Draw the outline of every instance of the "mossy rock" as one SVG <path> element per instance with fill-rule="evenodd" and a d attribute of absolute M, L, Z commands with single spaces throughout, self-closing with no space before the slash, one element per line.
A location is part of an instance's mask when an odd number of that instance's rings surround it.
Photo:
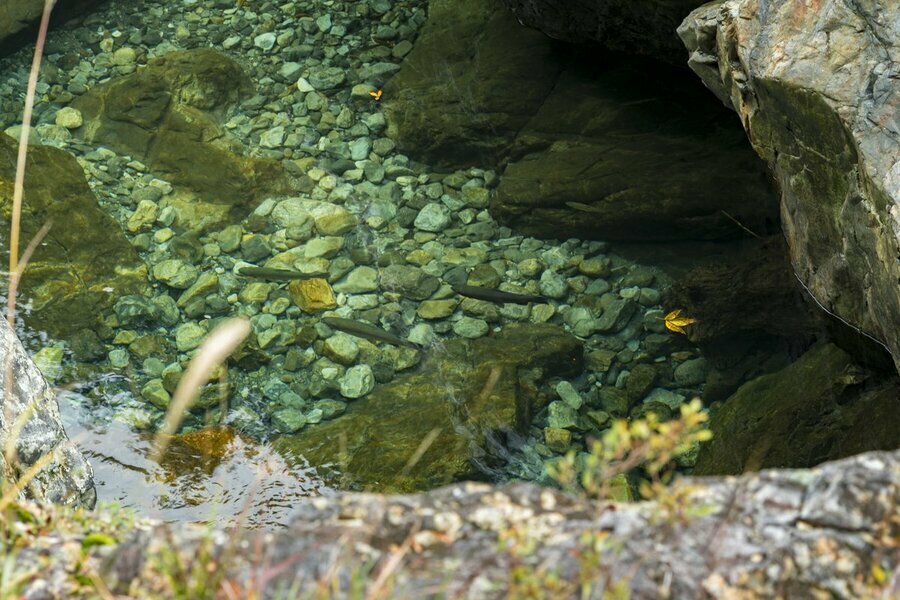
<path fill-rule="evenodd" d="M 377 388 L 366 397 L 349 404 L 346 413 L 337 419 L 305 429 L 301 434 L 280 436 L 275 443 L 277 449 L 306 458 L 312 466 L 330 465 L 346 478 L 345 485 L 386 492 L 407 492 L 431 488 L 465 479 L 485 479 L 484 468 L 496 462 L 491 445 L 508 432 L 526 433 L 534 410 L 547 400 L 541 397 L 540 382 L 553 376 L 570 376 L 583 370 L 582 347 L 578 340 L 554 325 L 529 325 L 509 327 L 496 336 L 471 340 L 458 339 L 449 341 L 442 350 L 428 350 L 420 370 Z"/>
<path fill-rule="evenodd" d="M 823 344 L 814 347 L 795 362 L 778 372 L 762 376 L 745 384 L 713 413 L 710 423 L 714 438 L 701 446 L 694 471 L 695 475 L 717 475 L 734 474 L 766 468 L 803 468 L 859 452 L 882 449 L 891 450 L 900 446 L 900 430 L 896 427 L 900 414 L 897 381 L 887 381 L 867 390 L 863 384 L 870 374 L 857 366 L 849 355 L 833 344 Z"/>
<path fill-rule="evenodd" d="M 30 304 L 31 309 L 25 318 L 30 327 L 64 339 L 82 329 L 95 329 L 100 313 L 111 306 L 119 296 L 129 294 L 146 294 L 148 289 L 146 266 L 129 243 L 119 225 L 100 208 L 76 159 L 60 149 L 44 146 L 29 146 L 20 236 L 20 252 L 47 222 L 51 226 L 44 241 L 33 254 L 19 286 L 19 306 Z M 8 262 L 8 224 L 11 218 L 17 147 L 17 141 L 0 132 L 0 215 L 5 223 L 0 245 L 4 263 Z"/>
<path fill-rule="evenodd" d="M 220 228 L 245 218 L 266 195 L 288 192 L 287 177 L 278 161 L 243 156 L 241 144 L 219 124 L 252 90 L 251 81 L 235 61 L 211 49 L 197 49 L 170 53 L 149 62 L 148 67 L 95 86 L 71 105 L 82 112 L 84 123 L 80 131 L 86 142 L 104 145 L 143 162 L 156 174 L 178 186 L 168 202 L 177 212 L 176 226 L 198 231 Z"/>

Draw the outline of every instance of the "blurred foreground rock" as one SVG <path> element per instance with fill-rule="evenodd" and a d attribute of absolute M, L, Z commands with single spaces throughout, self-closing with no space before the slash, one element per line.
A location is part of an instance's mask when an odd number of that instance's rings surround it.
<path fill-rule="evenodd" d="M 900 500 L 900 452 L 865 454 L 810 470 L 770 471 L 733 478 L 688 480 L 667 494 L 677 502 L 647 502 L 634 504 L 592 503 L 526 483 L 499 488 L 483 484 L 460 484 L 419 495 L 393 496 L 348 493 L 301 502 L 291 526 L 278 533 L 199 528 L 150 523 L 104 547 L 90 546 L 71 533 L 40 536 L 18 554 L 14 570 L 21 572 L 47 556 L 43 571 L 27 580 L 24 597 L 40 589 L 42 598 L 74 597 L 72 579 L 65 571 L 75 560 L 81 572 L 99 569 L 100 576 L 116 597 L 163 597 L 174 581 L 188 581 L 176 572 L 159 566 L 177 564 L 213 586 L 208 591 L 240 590 L 241 597 L 273 598 L 290 588 L 292 597 L 313 597 L 317 591 L 329 597 L 456 598 L 576 597 L 605 598 L 612 587 L 631 598 L 722 598 L 893 597 L 899 584 L 894 569 L 900 559 L 898 507 Z M 60 552 L 66 546 L 87 547 L 83 554 Z"/>
<path fill-rule="evenodd" d="M 91 467 L 79 451 L 70 445 L 61 421 L 54 391 L 48 384 L 11 329 L 4 316 L 0 321 L 0 449 L 0 464 L 4 494 L 10 485 L 18 483 L 28 497 L 43 501 L 92 508 L 96 500 Z M 52 454 L 52 458 L 29 482 L 27 473 L 32 466 Z"/>

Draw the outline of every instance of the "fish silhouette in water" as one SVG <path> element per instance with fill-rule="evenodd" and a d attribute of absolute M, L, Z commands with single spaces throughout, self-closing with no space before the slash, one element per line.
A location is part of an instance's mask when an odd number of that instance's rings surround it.
<path fill-rule="evenodd" d="M 503 303 L 526 304 L 532 303 L 549 304 L 549 299 L 539 295 L 521 294 L 501 291 L 494 289 L 475 286 L 463 285 L 456 285 L 451 287 L 454 292 L 463 296 L 496 303 Z"/>
<path fill-rule="evenodd" d="M 320 278 L 324 276 L 304 273 L 295 270 L 261 267 L 252 267 L 251 266 L 238 268 L 238 273 L 243 276 L 270 280 L 273 281 L 291 281 L 295 280 Z"/>
<path fill-rule="evenodd" d="M 407 340 L 401 338 L 373 325 L 363 322 L 337 317 L 324 317 L 323 322 L 331 328 L 347 333 L 354 336 L 370 340 L 379 341 L 394 345 L 401 346 L 418 350 L 422 350 L 423 346 L 414 342 Z"/>

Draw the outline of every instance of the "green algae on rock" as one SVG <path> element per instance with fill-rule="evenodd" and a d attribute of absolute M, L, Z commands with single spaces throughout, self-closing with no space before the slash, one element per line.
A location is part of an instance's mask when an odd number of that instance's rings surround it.
<path fill-rule="evenodd" d="M 701 446 L 694 471 L 695 475 L 739 474 L 746 471 L 767 468 L 806 467 L 866 450 L 897 448 L 900 443 L 900 430 L 896 426 L 900 410 L 897 400 L 900 384 L 894 381 L 870 390 L 860 386 L 868 374 L 855 364 L 850 356 L 833 344 L 822 344 L 811 349 L 798 360 L 777 373 L 765 375 L 746 383 L 714 412 L 710 420 L 713 439 Z"/>
<path fill-rule="evenodd" d="M 99 207 L 81 168 L 71 155 L 61 150 L 45 146 L 30 146 L 21 224 L 21 239 L 26 241 L 32 238 L 44 224 L 49 222 L 51 226 L 44 243 L 35 251 L 19 284 L 20 301 L 30 302 L 32 309 L 26 320 L 33 329 L 44 330 L 56 337 L 65 338 L 81 329 L 95 327 L 100 313 L 113 304 L 118 297 L 129 294 L 144 294 L 147 289 L 147 269 L 127 240 L 119 225 Z M 0 217 L 7 222 L 11 218 L 13 185 L 16 163 L 17 142 L 12 138 L 0 132 Z M 3 255 L 9 252 L 3 243 Z"/>
<path fill-rule="evenodd" d="M 551 377 L 571 375 L 582 370 L 582 347 L 579 341 L 555 325 L 511 325 L 493 337 L 448 341 L 442 350 L 434 349 L 427 353 L 420 369 L 377 388 L 365 398 L 350 403 L 344 416 L 293 436 L 283 435 L 273 443 L 279 450 L 305 457 L 312 466 L 328 465 L 347 478 L 349 484 L 379 491 L 411 491 L 431 488 L 464 479 L 485 479 L 484 469 L 497 460 L 491 453 L 491 443 L 505 432 L 526 432 L 534 414 L 547 401 L 536 384 Z"/>
<path fill-rule="evenodd" d="M 196 49 L 171 53 L 151 61 L 145 69 L 97 85 L 71 104 L 84 115 L 83 136 L 87 142 L 104 145 L 145 163 L 156 174 L 165 177 L 178 187 L 168 201 L 178 212 L 177 225 L 194 230 L 220 228 L 245 218 L 267 194 L 289 191 L 287 177 L 278 161 L 242 156 L 242 145 L 219 124 L 252 90 L 249 78 L 235 61 L 211 49 Z"/>

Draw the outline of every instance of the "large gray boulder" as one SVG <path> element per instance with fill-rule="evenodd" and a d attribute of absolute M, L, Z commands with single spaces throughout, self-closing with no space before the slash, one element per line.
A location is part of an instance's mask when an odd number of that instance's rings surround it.
<path fill-rule="evenodd" d="M 692 479 L 665 495 L 666 501 L 629 504 L 587 501 L 527 483 L 503 487 L 468 483 L 416 495 L 343 494 L 300 501 L 291 526 L 280 532 L 226 530 L 220 526 L 191 527 L 150 522 L 132 532 L 118 530 L 110 545 L 87 544 L 84 534 L 70 528 L 49 535 L 40 531 L 17 556 L 12 574 L 27 573 L 41 563 L 40 574 L 27 577 L 19 592 L 25 597 L 53 598 L 96 597 L 77 580 L 77 573 L 98 573 L 106 596 L 160 597 L 180 583 L 227 595 L 235 590 L 251 590 L 261 598 L 307 597 L 453 598 L 486 599 L 537 597 L 578 598 L 885 598 L 897 596 L 895 566 L 899 561 L 897 507 L 900 502 L 900 452 L 867 454 L 808 470 L 770 471 L 720 479 Z M 85 551 L 63 552 L 72 546 Z"/>
<path fill-rule="evenodd" d="M 69 443 L 61 421 L 54 391 L 48 384 L 3 317 L 0 321 L 0 425 L 0 463 L 4 487 L 18 482 L 26 496 L 39 501 L 91 508 L 95 504 L 96 498 L 91 467 L 79 451 Z M 31 467 L 51 454 L 53 458 L 28 482 L 25 477 Z"/>
<path fill-rule="evenodd" d="M 767 161 L 781 188 L 781 215 L 795 273 L 820 305 L 854 327 L 860 329 L 884 344 L 900 369 L 900 127 L 900 8 L 891 0 L 822 0 L 816 3 L 794 0 L 773 3 L 762 0 L 725 0 L 696 9 L 678 29 L 690 53 L 690 66 L 717 96 L 736 111 L 757 153 Z"/>

